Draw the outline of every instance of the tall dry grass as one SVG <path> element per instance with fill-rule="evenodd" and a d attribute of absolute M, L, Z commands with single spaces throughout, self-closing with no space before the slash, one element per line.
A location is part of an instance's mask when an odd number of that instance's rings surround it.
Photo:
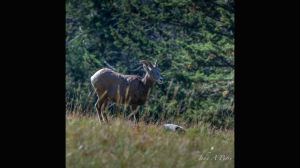
<path fill-rule="evenodd" d="M 92 116 L 84 116 L 73 113 L 66 116 L 66 166 L 72 168 L 81 168 L 118 167 L 127 168 L 159 167 L 163 168 L 176 167 L 183 167 L 187 168 L 192 167 L 219 168 L 228 168 L 234 167 L 234 134 L 233 130 L 222 130 L 212 129 L 209 125 L 202 123 L 187 128 L 185 134 L 179 134 L 164 130 L 160 124 L 147 124 L 144 122 L 140 122 L 136 125 L 130 121 L 118 118 L 113 118 L 109 124 L 99 123 L 96 117 Z"/>

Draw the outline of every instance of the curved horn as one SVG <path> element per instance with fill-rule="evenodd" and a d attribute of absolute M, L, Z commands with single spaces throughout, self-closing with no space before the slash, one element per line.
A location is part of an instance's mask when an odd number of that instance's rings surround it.
<path fill-rule="evenodd" d="M 150 62 L 145 60 L 141 60 L 140 63 L 145 64 L 145 65 L 150 67 L 153 68 L 153 66 Z"/>

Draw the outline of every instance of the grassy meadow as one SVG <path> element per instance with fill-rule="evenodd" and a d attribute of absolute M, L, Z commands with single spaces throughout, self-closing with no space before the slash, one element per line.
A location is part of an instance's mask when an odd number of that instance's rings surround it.
<path fill-rule="evenodd" d="M 96 116 L 81 116 L 77 114 L 68 114 L 66 117 L 66 166 L 70 168 L 103 168 L 107 167 L 116 168 L 129 168 L 138 167 L 136 168 L 151 167 L 164 168 L 175 167 L 220 168 L 234 167 L 234 130 L 222 130 L 214 129 L 209 125 L 202 123 L 188 127 L 184 134 L 180 134 L 168 131 L 163 128 L 161 124 L 147 124 L 140 122 L 136 125 L 132 122 L 121 117 L 111 118 L 109 124 L 99 122 Z"/>

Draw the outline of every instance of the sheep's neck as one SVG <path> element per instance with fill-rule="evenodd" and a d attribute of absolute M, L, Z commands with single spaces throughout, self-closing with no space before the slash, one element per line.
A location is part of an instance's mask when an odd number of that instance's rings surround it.
<path fill-rule="evenodd" d="M 147 72 L 146 74 L 142 80 L 147 89 L 151 88 L 154 84 L 156 82 L 153 80 L 152 79 Z"/>

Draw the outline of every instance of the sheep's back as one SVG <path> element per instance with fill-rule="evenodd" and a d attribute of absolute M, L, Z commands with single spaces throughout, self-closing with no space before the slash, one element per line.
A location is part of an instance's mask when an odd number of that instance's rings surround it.
<path fill-rule="evenodd" d="M 103 68 L 96 72 L 91 78 L 91 82 L 93 86 L 99 90 L 110 90 L 111 92 L 114 91 L 117 86 L 120 85 L 120 86 L 127 85 L 127 83 L 126 79 L 123 78 L 122 75 L 107 68 Z"/>

